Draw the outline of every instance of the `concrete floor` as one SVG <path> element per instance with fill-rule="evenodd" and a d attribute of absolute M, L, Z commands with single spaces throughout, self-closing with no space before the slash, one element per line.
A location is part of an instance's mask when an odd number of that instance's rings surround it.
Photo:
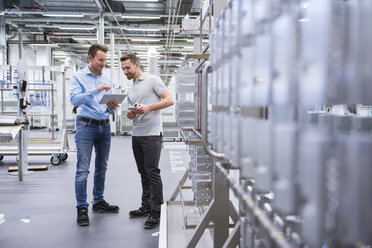
<path fill-rule="evenodd" d="M 7 172 L 8 166 L 16 166 L 15 157 L 5 157 L 0 163 L 0 216 L 4 213 L 4 220 L 0 225 L 0 247 L 14 248 L 69 247 L 89 248 L 100 247 L 126 247 L 145 248 L 158 247 L 158 235 L 159 229 L 147 230 L 143 228 L 143 224 L 146 219 L 132 219 L 128 218 L 128 211 L 139 208 L 141 191 L 140 180 L 136 167 L 131 148 L 131 137 L 121 136 L 113 136 L 108 170 L 106 177 L 105 199 L 110 203 L 118 205 L 121 213 L 115 215 L 95 214 L 89 211 L 90 225 L 86 227 L 80 227 L 76 225 L 76 214 L 74 190 L 74 178 L 76 166 L 76 154 L 70 152 L 68 160 L 58 166 L 50 165 L 50 157 L 29 157 L 29 165 L 48 165 L 48 171 L 38 171 L 24 177 L 24 181 L 18 181 L 17 176 L 12 176 Z M 164 201 L 168 200 L 173 192 L 188 165 L 187 154 L 182 143 L 164 143 L 160 164 L 164 187 Z M 88 184 L 88 202 L 92 201 L 92 185 L 93 167 L 92 164 Z M 70 146 L 75 147 L 73 133 L 69 135 Z M 171 160 L 170 155 L 177 154 Z"/>

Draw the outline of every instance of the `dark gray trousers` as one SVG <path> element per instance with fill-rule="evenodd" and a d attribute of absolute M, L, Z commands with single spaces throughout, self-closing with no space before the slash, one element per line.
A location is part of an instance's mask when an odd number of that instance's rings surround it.
<path fill-rule="evenodd" d="M 132 147 L 137 166 L 138 171 L 141 175 L 142 191 L 142 206 L 148 209 L 159 211 L 163 202 L 163 197 L 162 182 L 160 174 L 159 163 L 162 145 L 162 136 L 132 136 Z"/>

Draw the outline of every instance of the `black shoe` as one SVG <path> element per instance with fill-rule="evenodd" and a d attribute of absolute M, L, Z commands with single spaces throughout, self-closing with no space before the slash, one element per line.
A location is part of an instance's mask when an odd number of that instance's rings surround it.
<path fill-rule="evenodd" d="M 83 207 L 78 207 L 77 210 L 77 224 L 80 226 L 85 226 L 89 225 L 89 222 L 88 211 L 87 207 L 81 206 Z"/>
<path fill-rule="evenodd" d="M 153 211 L 155 210 L 151 211 L 150 215 L 147 220 L 144 224 L 144 227 L 147 229 L 151 229 L 155 228 L 159 225 L 160 221 L 160 212 L 158 211 Z"/>
<path fill-rule="evenodd" d="M 145 207 L 141 207 L 137 210 L 133 210 L 129 212 L 130 217 L 134 218 L 137 217 L 143 217 L 148 216 L 151 210 L 149 209 L 143 208 Z"/>
<path fill-rule="evenodd" d="M 93 203 L 92 211 L 96 213 L 119 213 L 119 207 L 114 205 L 111 205 L 104 200 L 98 202 L 94 204 Z"/>

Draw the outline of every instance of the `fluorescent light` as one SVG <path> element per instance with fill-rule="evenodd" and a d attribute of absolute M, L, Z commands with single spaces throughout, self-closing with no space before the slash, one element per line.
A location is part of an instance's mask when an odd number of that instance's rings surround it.
<path fill-rule="evenodd" d="M 185 40 L 188 42 L 194 42 L 194 40 Z M 208 40 L 203 40 L 204 43 L 208 42 Z"/>
<path fill-rule="evenodd" d="M 51 17 L 84 17 L 84 14 L 70 14 L 54 13 L 44 13 L 41 15 Z"/>
<path fill-rule="evenodd" d="M 122 15 L 121 18 L 128 19 L 160 19 L 160 16 L 154 16 L 138 15 Z"/>
<path fill-rule="evenodd" d="M 94 30 L 94 27 L 59 27 L 59 29 L 66 30 Z"/>
<path fill-rule="evenodd" d="M 51 25 L 35 24 L 25 24 L 25 27 L 29 27 L 44 28 L 59 28 L 59 26 L 57 25 Z"/>
<path fill-rule="evenodd" d="M 57 55 L 55 56 L 60 55 L 65 55 L 67 54 L 63 51 L 54 51 L 54 55 Z"/>
<path fill-rule="evenodd" d="M 123 0 L 123 2 L 158 2 L 158 0 Z"/>
<path fill-rule="evenodd" d="M 160 31 L 160 29 L 158 28 L 124 28 L 125 30 L 132 31 L 155 31 L 153 32 L 157 31 Z"/>
<path fill-rule="evenodd" d="M 69 26 L 60 26 L 59 29 L 68 30 L 92 30 L 96 27 L 93 26 L 89 27 Z"/>
<path fill-rule="evenodd" d="M 143 38 L 130 38 L 131 41 L 139 41 L 154 42 L 160 42 L 160 39 Z"/>
<path fill-rule="evenodd" d="M 0 15 L 4 15 L 4 12 L 0 12 Z"/>
<path fill-rule="evenodd" d="M 139 48 L 140 49 L 152 47 L 156 48 L 160 48 L 162 46 L 158 45 L 154 45 L 148 44 L 150 45 L 135 45 L 134 48 Z"/>
<path fill-rule="evenodd" d="M 79 40 L 97 40 L 97 38 L 95 37 L 75 37 L 72 39 Z"/>
<path fill-rule="evenodd" d="M 43 46 L 54 47 L 59 47 L 58 44 L 44 43 L 45 44 L 41 43 L 39 44 L 29 44 L 35 46 L 41 46 L 39 47 Z"/>

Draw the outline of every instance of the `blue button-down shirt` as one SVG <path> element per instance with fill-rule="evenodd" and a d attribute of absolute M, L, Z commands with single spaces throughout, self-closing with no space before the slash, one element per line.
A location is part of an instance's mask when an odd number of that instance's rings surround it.
<path fill-rule="evenodd" d="M 92 73 L 88 67 L 79 71 L 74 74 L 70 80 L 70 101 L 74 106 L 78 107 L 78 115 L 98 120 L 104 120 L 109 118 L 109 113 L 113 111 L 111 111 L 106 104 L 98 104 L 104 94 L 110 93 L 112 91 L 106 91 L 104 90 L 100 92 L 98 91 L 97 87 L 103 83 L 108 83 L 112 88 L 112 82 L 110 78 L 101 72 L 97 77 Z"/>

